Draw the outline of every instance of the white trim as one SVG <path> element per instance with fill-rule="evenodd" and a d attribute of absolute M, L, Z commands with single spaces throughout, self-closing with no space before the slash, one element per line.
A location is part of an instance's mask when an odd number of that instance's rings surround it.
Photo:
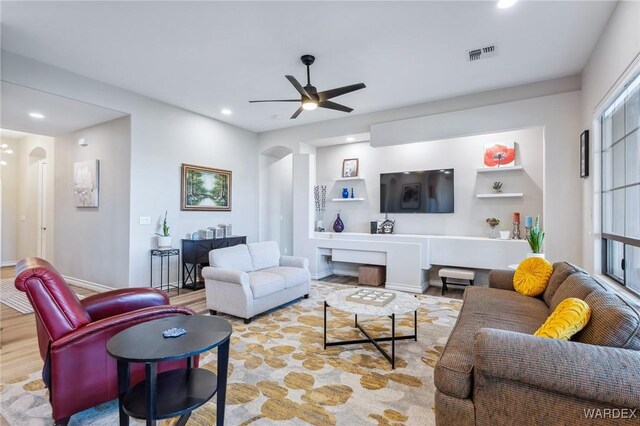
<path fill-rule="evenodd" d="M 598 117 L 604 113 L 606 109 L 612 102 L 625 88 L 625 83 L 630 83 L 630 79 L 640 70 L 640 54 L 638 54 L 620 76 L 614 83 L 594 109 L 594 117 Z"/>
<path fill-rule="evenodd" d="M 424 293 L 429 286 L 429 282 L 425 280 L 425 282 L 420 283 L 420 288 L 419 286 L 420 291 L 418 292 L 418 287 L 412 285 L 408 285 L 400 283 L 394 283 L 386 282 L 385 289 L 400 291 L 419 294 L 420 293 Z"/>
<path fill-rule="evenodd" d="M 5 267 L 16 266 L 18 262 L 17 260 L 11 260 L 9 261 L 2 261 L 4 262 L 0 263 L 0 267 Z"/>
<path fill-rule="evenodd" d="M 108 291 L 116 290 L 117 289 L 105 285 L 92 282 L 72 277 L 64 275 L 61 276 L 66 280 L 68 284 L 98 292 L 100 293 Z"/>

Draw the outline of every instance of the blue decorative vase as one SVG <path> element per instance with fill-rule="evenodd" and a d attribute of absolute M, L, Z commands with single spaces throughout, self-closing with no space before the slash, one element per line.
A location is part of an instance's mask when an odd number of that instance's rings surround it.
<path fill-rule="evenodd" d="M 348 187 L 347 189 L 346 187 L 342 189 L 342 196 L 344 199 L 349 198 L 349 192 Z"/>
<path fill-rule="evenodd" d="M 340 217 L 340 213 L 337 213 L 337 217 L 333 225 L 333 229 L 336 233 L 340 233 L 344 231 L 344 224 Z"/>

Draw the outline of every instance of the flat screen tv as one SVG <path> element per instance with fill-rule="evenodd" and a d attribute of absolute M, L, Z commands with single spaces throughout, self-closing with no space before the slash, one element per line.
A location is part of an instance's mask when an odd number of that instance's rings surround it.
<path fill-rule="evenodd" d="M 440 169 L 435 170 L 387 173 L 380 174 L 380 213 L 454 213 L 454 169 Z"/>

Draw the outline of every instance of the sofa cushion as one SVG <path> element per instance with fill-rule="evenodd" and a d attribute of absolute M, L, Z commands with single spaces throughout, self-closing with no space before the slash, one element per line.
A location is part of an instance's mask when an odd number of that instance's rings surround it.
<path fill-rule="evenodd" d="M 308 283 L 310 279 L 310 274 L 308 270 L 300 268 L 292 267 L 279 266 L 262 270 L 262 272 L 266 272 L 273 273 L 279 275 L 283 277 L 285 281 L 285 288 L 289 288 L 294 287 L 301 284 Z"/>
<path fill-rule="evenodd" d="M 539 329 L 534 334 L 534 336 L 563 340 L 567 341 L 573 336 L 585 327 L 591 316 L 591 309 L 585 301 L 575 298 L 567 298 L 559 304 Z"/>
<path fill-rule="evenodd" d="M 285 283 L 284 278 L 280 275 L 259 271 L 248 273 L 249 277 L 249 283 L 253 293 L 254 299 L 257 299 L 281 291 L 285 289 Z"/>
<path fill-rule="evenodd" d="M 549 306 L 551 305 L 551 300 L 553 296 L 560 286 L 566 279 L 569 275 L 579 272 L 585 272 L 580 269 L 566 262 L 557 262 L 553 264 L 553 272 L 545 290 L 543 294 L 543 299 L 545 303 Z"/>
<path fill-rule="evenodd" d="M 273 241 L 265 241 L 267 242 L 252 243 L 248 245 L 249 252 L 253 263 L 254 270 L 260 270 L 272 267 L 279 266 L 280 260 L 280 251 L 277 242 Z"/>
<path fill-rule="evenodd" d="M 209 253 L 210 266 L 222 269 L 228 269 L 246 272 L 250 272 L 254 270 L 252 260 L 246 245 L 237 245 L 231 247 L 212 250 Z"/>
<path fill-rule="evenodd" d="M 588 344 L 629 349 L 640 350 L 640 314 L 638 310 L 611 291 L 594 291 L 586 297 L 585 301 L 591 308 L 592 312 L 590 321 L 587 325 L 573 340 Z"/>
<path fill-rule="evenodd" d="M 589 275 L 584 273 L 575 273 L 568 276 L 564 282 L 559 287 L 552 298 L 549 307 L 552 312 L 563 300 L 569 298 L 577 298 L 583 300 L 592 292 L 596 290 L 606 290 L 603 286 Z"/>
<path fill-rule="evenodd" d="M 513 287 L 517 292 L 526 296 L 534 297 L 543 293 L 552 274 L 553 268 L 552 264 L 543 258 L 537 257 L 531 257 L 522 261 L 518 266 L 513 278 Z"/>
<path fill-rule="evenodd" d="M 464 294 L 464 303 L 455 326 L 434 371 L 434 381 L 438 390 L 452 396 L 460 398 L 468 398 L 471 392 L 473 375 L 473 349 L 475 333 L 483 328 L 493 328 L 532 334 L 543 324 L 549 314 L 549 310 L 545 303 L 540 299 L 524 296 L 514 291 L 477 287 L 468 287 Z"/>

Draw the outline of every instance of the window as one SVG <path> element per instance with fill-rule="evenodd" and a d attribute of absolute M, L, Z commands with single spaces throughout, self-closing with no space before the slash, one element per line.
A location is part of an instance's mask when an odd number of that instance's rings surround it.
<path fill-rule="evenodd" d="M 635 293 L 640 294 L 640 114 L 640 74 L 628 84 L 623 92 L 605 111 L 601 118 L 602 140 L 602 185 L 601 189 L 602 203 L 602 229 L 603 271 L 606 275 Z"/>

